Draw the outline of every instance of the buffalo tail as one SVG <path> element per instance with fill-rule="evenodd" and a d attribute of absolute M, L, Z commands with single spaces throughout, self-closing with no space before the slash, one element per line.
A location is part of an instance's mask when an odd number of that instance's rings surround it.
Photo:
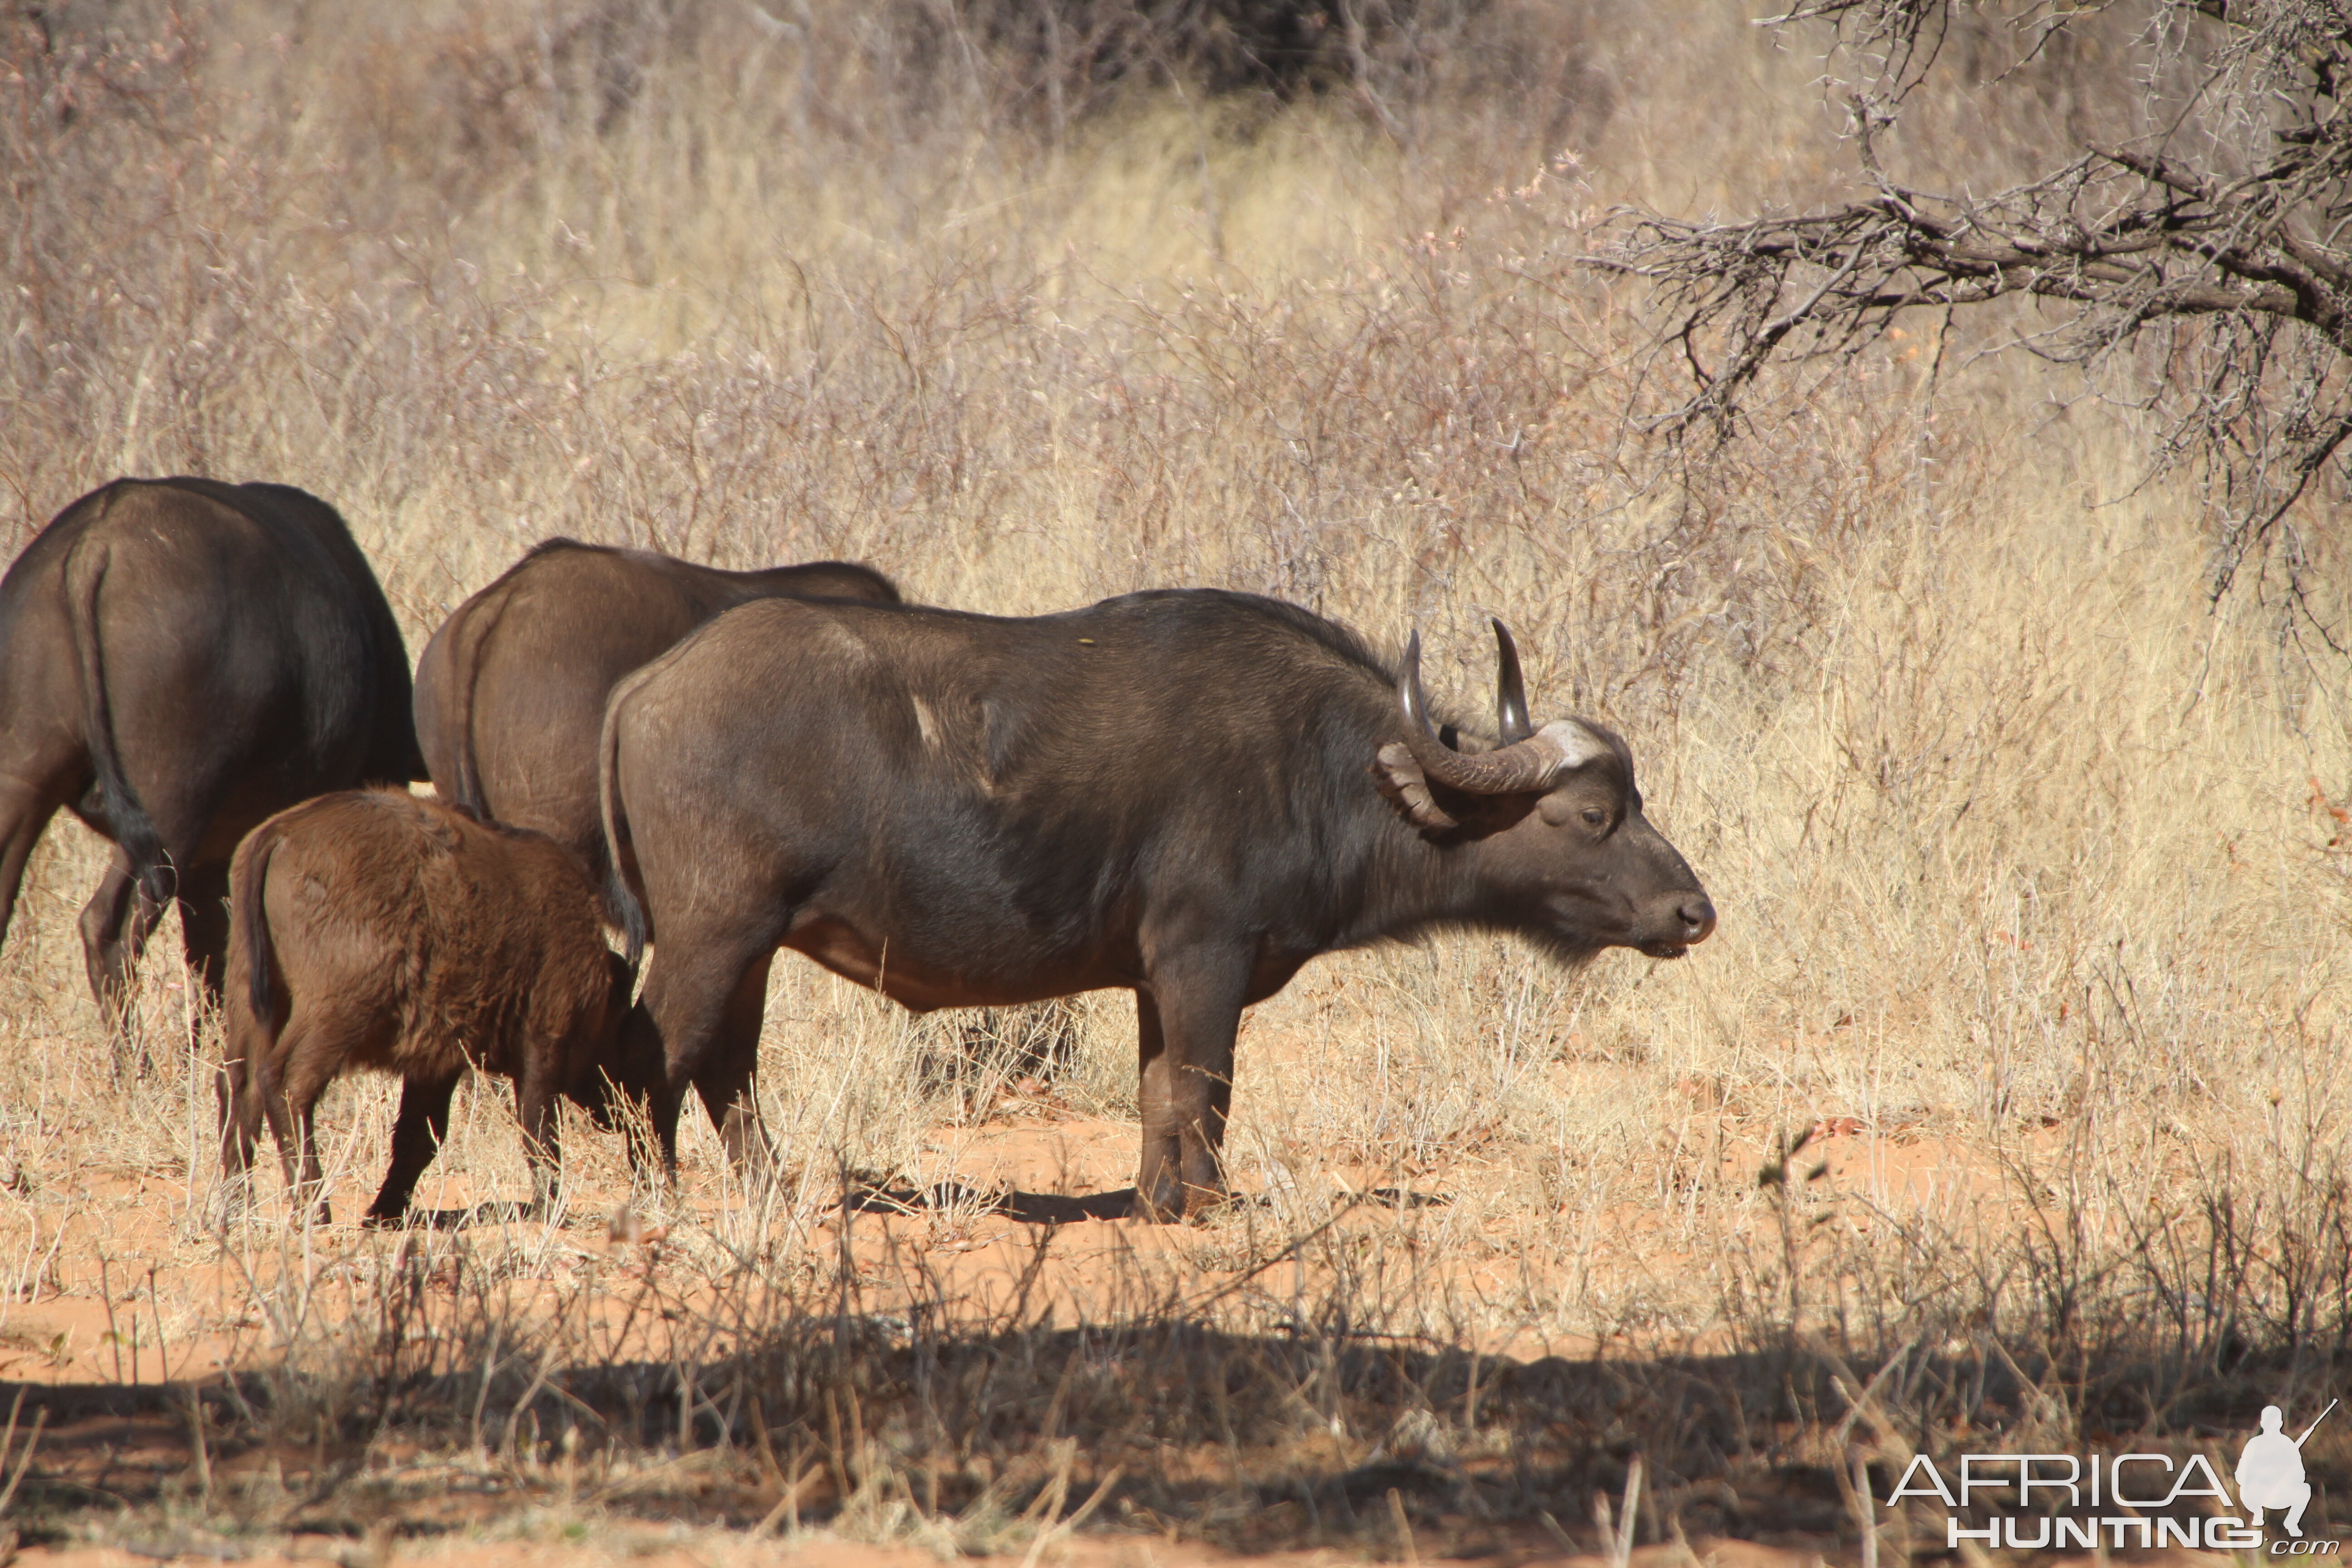
<path fill-rule="evenodd" d="M 625 956 L 634 980 L 648 936 L 642 892 L 643 880 L 618 781 L 618 719 L 622 707 L 638 682 L 634 675 L 617 684 L 608 699 L 599 736 L 599 788 L 601 815 L 607 847 L 606 893 L 609 905 L 618 919 L 625 939 Z"/>
<path fill-rule="evenodd" d="M 450 666 L 453 689 L 450 693 L 457 752 L 454 804 L 480 821 L 491 819 L 481 787 L 474 731 L 474 707 L 483 649 L 504 614 L 513 591 L 509 584 L 492 597 L 478 599 L 460 610 L 464 619 L 453 631 Z"/>
<path fill-rule="evenodd" d="M 115 840 L 125 855 L 142 891 L 158 907 L 173 899 L 176 879 L 154 823 L 128 779 L 116 745 L 99 629 L 99 598 L 109 560 L 105 545 L 78 541 L 65 564 L 68 607 L 83 701 L 85 737 Z"/>
<path fill-rule="evenodd" d="M 272 1007 L 269 973 L 274 954 L 264 906 L 268 868 L 282 834 L 278 818 L 271 818 L 251 832 L 240 846 L 233 860 L 230 877 L 231 921 L 236 942 L 247 959 L 247 996 L 256 1024 L 266 1032 Z"/>

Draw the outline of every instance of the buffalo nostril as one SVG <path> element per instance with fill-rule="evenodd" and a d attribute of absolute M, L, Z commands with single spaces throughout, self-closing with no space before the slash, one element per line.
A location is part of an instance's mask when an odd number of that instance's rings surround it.
<path fill-rule="evenodd" d="M 1709 900 L 1700 897 L 1684 902 L 1679 906 L 1678 912 L 1686 928 L 1688 941 L 1694 943 L 1704 941 L 1713 931 L 1717 922 L 1716 912 Z"/>

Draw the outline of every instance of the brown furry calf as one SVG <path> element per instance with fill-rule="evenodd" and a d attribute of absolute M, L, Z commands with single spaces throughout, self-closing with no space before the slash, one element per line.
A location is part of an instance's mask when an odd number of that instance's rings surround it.
<path fill-rule="evenodd" d="M 367 1216 L 369 1223 L 397 1222 L 446 1131 L 454 1088 L 469 1064 L 513 1079 L 532 1177 L 534 1213 L 551 1199 L 558 1155 L 556 1096 L 568 1095 L 604 1119 L 633 975 L 604 942 L 596 893 L 572 853 L 538 834 L 488 826 L 438 802 L 381 789 L 329 795 L 269 817 L 239 845 L 231 869 L 227 1061 L 223 1074 L 224 1171 L 234 1180 L 246 1173 L 266 1113 L 298 1199 L 315 1194 L 319 1217 L 328 1215 L 312 1125 L 316 1101 L 339 1073 L 356 1067 L 394 1072 L 404 1078 L 388 1175 Z"/>

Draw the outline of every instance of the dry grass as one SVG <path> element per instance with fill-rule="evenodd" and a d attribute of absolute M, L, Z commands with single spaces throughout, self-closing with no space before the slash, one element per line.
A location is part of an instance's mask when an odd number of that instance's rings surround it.
<path fill-rule="evenodd" d="M 0 241 L 0 545 L 112 474 L 194 471 L 297 482 L 336 501 L 374 558 L 415 648 L 453 605 L 546 533 L 644 543 L 731 565 L 835 554 L 877 562 L 924 600 L 1024 614 L 1150 584 L 1217 584 L 1286 595 L 1393 640 L 1419 626 L 1464 708 L 1483 708 L 1485 615 L 1517 629 L 1538 707 L 1600 716 L 1633 737 L 1651 805 L 1722 908 L 1720 935 L 1678 965 L 1616 954 L 1578 976 L 1482 940 L 1327 961 L 1247 1023 L 1234 1170 L 1265 1201 L 1181 1233 L 1023 1226 L 984 1212 L 988 1139 L 1130 1115 L 1127 1004 L 1087 998 L 1051 1086 L 1019 1052 L 971 1068 L 962 1019 L 917 1021 L 801 963 L 777 966 L 761 1082 L 793 1180 L 756 1205 L 727 1191 L 707 1126 L 688 1129 L 688 1196 L 659 1243 L 604 1239 L 627 1184 L 617 1142 L 573 1128 L 565 1225 L 385 1237 L 208 1226 L 212 1029 L 160 943 L 142 976 L 148 1077 L 118 1074 L 83 989 L 72 917 L 98 878 L 96 841 L 63 822 L 40 850 L 0 973 L 0 1331 L 20 1377 L 87 1382 L 213 1381 L 150 1401 L 167 1457 L 143 1479 L 37 1463 L 16 1512 L 60 1537 L 445 1528 L 560 1540 L 582 1520 L 682 1517 L 971 1550 L 1024 1548 L 1108 1485 L 1087 1528 L 1161 1529 L 1244 1546 L 1352 1539 L 1385 1554 L 1527 1539 L 1546 1512 L 1575 1531 L 1641 1453 L 1665 1527 L 1856 1539 L 1832 1480 L 1853 1425 L 1829 1379 L 1878 1373 L 1873 1463 L 1908 1442 L 2182 1447 L 2345 1381 L 2352 1250 L 2346 1166 L 2352 681 L 2249 592 L 2210 605 L 2194 504 L 2137 479 L 2120 418 L 2050 403 L 2067 389 L 1921 327 L 1895 354 L 1789 379 L 1740 444 L 1703 464 L 1650 448 L 1623 417 L 1643 399 L 1638 309 L 1570 267 L 1581 216 L 1621 199 L 1676 210 L 1815 200 L 1839 163 L 1808 58 L 1772 48 L 1734 7 L 1505 6 L 1412 93 L 1272 104 L 1159 88 L 1053 126 L 981 64 L 919 59 L 864 10 L 508 4 L 59 10 L 56 49 L 12 13 L 0 85 L 0 159 L 19 212 Z M 1910 156 L 1990 178 L 2063 119 L 2137 112 L 2060 79 L 2031 115 L 1957 151 L 1920 131 L 1978 124 L 1964 99 L 1912 120 Z M 473 1089 L 419 1200 L 448 1206 L 522 1188 L 509 1114 Z M 342 1213 L 383 1161 L 390 1089 L 352 1083 L 328 1102 Z M 852 1177 L 898 1191 L 953 1187 L 912 1216 L 835 1208 Z M 1375 1186 L 1444 1195 L 1442 1206 L 1359 1202 Z M 454 1473 L 496 1506 L 450 1506 Z M 109 1524 L 90 1488 L 139 1505 Z"/>

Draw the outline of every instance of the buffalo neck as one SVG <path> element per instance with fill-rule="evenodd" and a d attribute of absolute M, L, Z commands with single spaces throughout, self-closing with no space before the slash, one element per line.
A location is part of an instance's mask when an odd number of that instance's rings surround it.
<path fill-rule="evenodd" d="M 1335 843 L 1353 847 L 1352 867 L 1335 866 L 1335 889 L 1352 908 L 1332 947 L 1344 948 L 1409 939 L 1429 930 L 1493 923 L 1491 900 L 1481 898 L 1485 841 L 1464 834 L 1432 839 L 1409 821 L 1398 806 L 1380 793 L 1370 775 L 1370 763 L 1381 745 L 1402 738 L 1391 696 L 1385 685 L 1373 689 L 1369 681 L 1352 727 L 1356 732 L 1338 770 L 1343 774 L 1332 795 L 1348 803 Z"/>
<path fill-rule="evenodd" d="M 1435 929 L 1497 926 L 1492 899 L 1481 896 L 1485 841 L 1464 837 L 1434 842 L 1409 823 L 1386 800 L 1376 796 L 1374 805 L 1390 819 L 1381 824 L 1373 843 L 1358 932 L 1347 946 L 1383 941 L 1406 941 Z"/>

